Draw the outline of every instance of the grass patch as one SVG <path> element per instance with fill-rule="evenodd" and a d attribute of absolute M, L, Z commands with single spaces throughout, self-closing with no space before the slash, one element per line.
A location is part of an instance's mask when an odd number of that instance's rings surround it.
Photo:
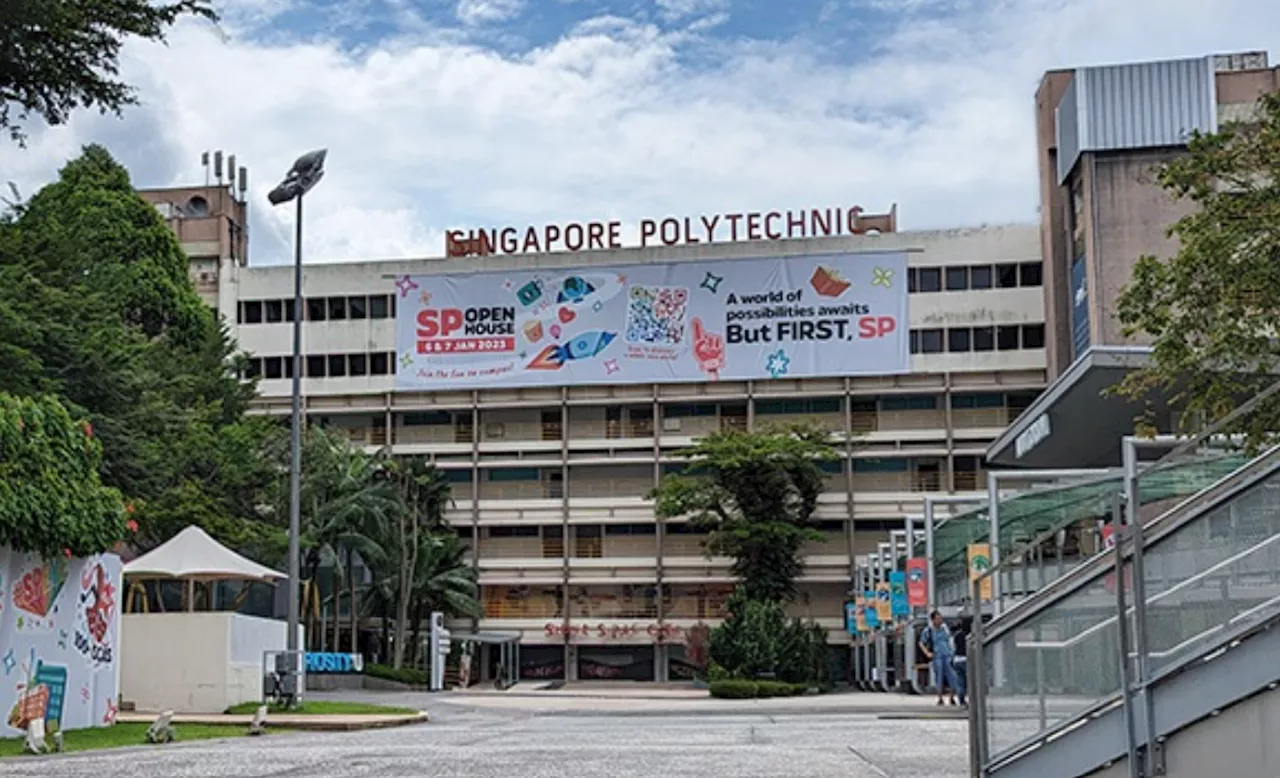
<path fill-rule="evenodd" d="M 64 733 L 64 748 L 65 752 L 89 751 L 125 747 L 147 746 L 145 734 L 149 725 L 145 723 L 121 723 L 110 727 L 71 730 Z M 247 736 L 247 727 L 240 725 L 213 725 L 175 724 L 179 742 Z M 0 738 L 0 757 L 22 756 L 24 738 Z"/>
<path fill-rule="evenodd" d="M 413 709 L 372 704 L 337 701 L 305 701 L 299 708 L 288 709 L 273 705 L 269 707 L 268 713 L 299 715 L 415 715 L 420 712 Z M 234 706 L 225 711 L 229 714 L 252 715 L 262 703 L 250 702 Z"/>

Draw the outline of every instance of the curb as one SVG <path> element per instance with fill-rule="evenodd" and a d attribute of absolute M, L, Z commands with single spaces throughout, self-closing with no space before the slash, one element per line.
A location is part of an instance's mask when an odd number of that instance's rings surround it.
<path fill-rule="evenodd" d="M 267 716 L 266 727 L 269 731 L 286 732 L 348 732 L 392 728 L 426 723 L 430 720 L 428 712 L 422 711 L 415 715 L 392 716 L 371 718 L 364 720 L 325 715 L 292 717 L 282 720 Z M 225 717 L 190 715 L 179 715 L 174 716 L 173 723 L 176 728 L 185 725 L 207 725 L 248 726 L 249 721 L 229 720 Z M 151 723 L 157 715 L 141 715 L 132 714 L 118 716 L 117 721 L 121 723 Z"/>
<path fill-rule="evenodd" d="M 685 708 L 675 707 L 651 708 L 639 710 L 585 708 L 533 709 L 500 706 L 470 705 L 459 702 L 445 702 L 450 708 L 477 713 L 511 713 L 537 717 L 546 716 L 569 717 L 646 717 L 679 715 L 699 717 L 706 716 L 752 716 L 775 717 L 802 716 L 844 716 L 883 720 L 967 720 L 967 715 L 942 713 L 931 711 L 904 711 L 900 708 L 885 707 L 863 708 L 816 707 L 809 708 L 787 707 L 748 708 L 740 707 L 711 707 Z"/>

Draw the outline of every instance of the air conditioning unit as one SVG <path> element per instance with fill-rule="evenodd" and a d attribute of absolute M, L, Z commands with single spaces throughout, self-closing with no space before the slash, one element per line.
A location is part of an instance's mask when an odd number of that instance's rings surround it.
<path fill-rule="evenodd" d="M 663 418 L 662 423 L 662 428 L 664 432 L 676 432 L 680 431 L 682 427 L 682 423 L 680 418 Z"/>

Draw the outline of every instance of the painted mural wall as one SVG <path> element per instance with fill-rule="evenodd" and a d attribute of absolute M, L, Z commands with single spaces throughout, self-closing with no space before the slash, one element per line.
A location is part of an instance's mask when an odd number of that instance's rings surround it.
<path fill-rule="evenodd" d="M 120 665 L 118 659 L 122 565 L 118 556 L 107 554 L 84 559 L 59 558 L 50 560 L 0 547 L 0 718 L 0 737 L 19 736 L 31 719 L 43 716 L 49 731 L 111 725 L 116 719 Z"/>

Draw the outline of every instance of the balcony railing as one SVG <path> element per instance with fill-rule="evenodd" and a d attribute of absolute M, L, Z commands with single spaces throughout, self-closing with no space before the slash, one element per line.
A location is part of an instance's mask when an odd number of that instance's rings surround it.
<path fill-rule="evenodd" d="M 560 441 L 563 436 L 563 425 L 558 422 L 483 422 L 481 442 L 514 441 Z"/>
<path fill-rule="evenodd" d="M 609 498 L 644 497 L 654 486 L 652 479 L 645 478 L 589 479 L 584 478 L 576 479 L 571 477 L 569 484 L 569 498 Z"/>
<path fill-rule="evenodd" d="M 627 421 L 617 420 L 600 421 L 596 420 L 570 421 L 570 439 L 652 439 L 654 432 L 654 426 L 651 419 L 636 419 Z"/>
<path fill-rule="evenodd" d="M 946 429 L 946 411 L 938 410 L 857 412 L 852 413 L 852 425 L 854 433 L 867 433 L 879 431 L 901 431 Z"/>
<path fill-rule="evenodd" d="M 497 599 L 486 599 L 484 605 L 485 617 L 492 619 L 518 619 L 563 618 L 562 602 L 557 598 Z"/>
<path fill-rule="evenodd" d="M 1010 409 L 1002 408 L 966 408 L 952 409 L 952 423 L 954 428 L 1004 428 L 1010 424 L 1015 415 Z"/>
<path fill-rule="evenodd" d="M 574 542 L 574 552 L 573 556 L 576 558 L 603 558 L 603 540 L 599 537 L 577 537 Z"/>
<path fill-rule="evenodd" d="M 672 598 L 665 603 L 665 617 L 671 619 L 709 619 L 724 618 L 727 614 L 728 592 L 713 592 L 702 596 L 689 594 L 681 595 Z"/>
<path fill-rule="evenodd" d="M 553 482 L 519 481 L 515 482 L 482 482 L 479 496 L 481 500 L 537 500 L 560 499 L 564 497 L 564 489 L 562 484 Z"/>
<path fill-rule="evenodd" d="M 595 619 L 657 619 L 658 609 L 656 601 L 639 598 L 596 594 L 572 596 L 570 600 L 570 618 Z"/>
<path fill-rule="evenodd" d="M 395 444 L 457 443 L 454 425 L 415 425 L 396 427 L 394 435 Z M 469 432 L 465 442 L 470 442 Z"/>
<path fill-rule="evenodd" d="M 782 414 L 757 414 L 755 419 L 757 427 L 801 425 L 806 425 L 822 427 L 834 432 L 844 431 L 844 417 L 842 413 L 822 413 L 800 414 L 784 413 Z"/>
<path fill-rule="evenodd" d="M 954 489 L 957 491 L 977 491 L 986 490 L 988 482 L 987 471 L 958 471 L 954 473 Z"/>
<path fill-rule="evenodd" d="M 678 535 L 669 535 L 664 538 L 663 551 L 664 557 L 698 557 L 705 558 L 706 554 L 703 544 L 707 540 L 707 535 L 691 534 L 682 534 Z"/>

